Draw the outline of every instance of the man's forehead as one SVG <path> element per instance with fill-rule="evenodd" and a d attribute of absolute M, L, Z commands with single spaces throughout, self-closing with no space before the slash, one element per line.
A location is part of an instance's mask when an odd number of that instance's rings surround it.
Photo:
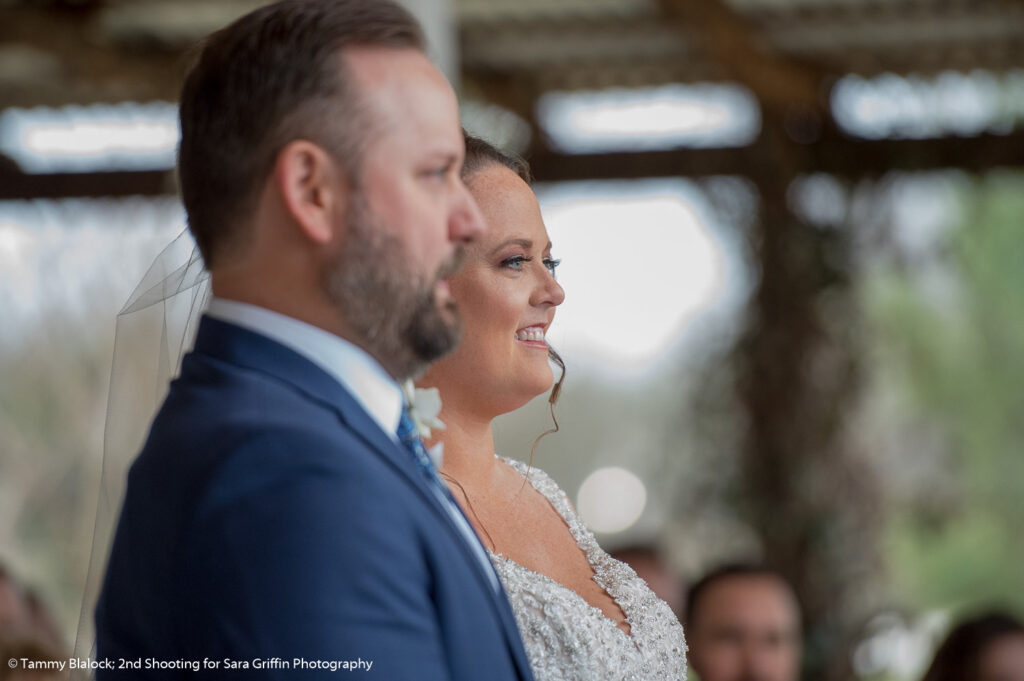
<path fill-rule="evenodd" d="M 772 575 L 734 575 L 711 584 L 704 595 L 699 609 L 706 615 L 718 615 L 752 613 L 768 614 L 773 612 L 777 614 L 781 612 L 795 620 L 799 619 L 798 607 L 788 586 L 778 578 Z"/>
<path fill-rule="evenodd" d="M 414 48 L 399 48 L 355 45 L 347 47 L 341 51 L 340 57 L 351 78 L 357 82 L 364 92 L 374 92 L 391 88 L 404 89 L 414 86 L 419 88 L 450 92 L 451 88 L 444 76 L 422 51 Z"/>
<path fill-rule="evenodd" d="M 352 47 L 343 52 L 350 73 L 360 91 L 359 96 L 374 130 L 368 132 L 379 138 L 417 136 L 417 147 L 422 151 L 430 148 L 438 153 L 461 153 L 462 141 L 457 102 L 454 92 L 445 78 L 423 53 L 413 49 L 399 49 L 372 47 Z"/>
<path fill-rule="evenodd" d="M 720 578 L 709 586 L 708 591 L 734 591 L 738 590 L 762 592 L 766 593 L 771 592 L 781 595 L 788 596 L 790 592 L 788 585 L 780 578 L 772 574 L 751 573 L 753 574 L 737 574 Z"/>
<path fill-rule="evenodd" d="M 417 61 L 417 56 L 424 56 L 420 50 L 410 47 L 393 47 L 377 45 L 355 45 L 344 46 L 337 54 L 355 74 L 367 76 L 380 75 L 395 68 L 396 64 L 403 62 L 411 63 Z"/>

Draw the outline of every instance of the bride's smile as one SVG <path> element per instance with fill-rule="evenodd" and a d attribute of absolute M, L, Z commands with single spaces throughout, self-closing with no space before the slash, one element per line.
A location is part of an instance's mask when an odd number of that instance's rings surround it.
<path fill-rule="evenodd" d="M 529 326 L 515 332 L 515 339 L 531 347 L 537 347 L 541 349 L 547 350 L 548 346 L 546 342 L 546 324 L 542 325 Z"/>

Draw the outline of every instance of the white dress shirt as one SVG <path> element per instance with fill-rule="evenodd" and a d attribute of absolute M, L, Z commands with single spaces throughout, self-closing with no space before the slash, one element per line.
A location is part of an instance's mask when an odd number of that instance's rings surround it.
<path fill-rule="evenodd" d="M 214 297 L 210 301 L 207 313 L 211 317 L 234 324 L 267 337 L 288 347 L 307 358 L 341 383 L 389 437 L 401 447 L 405 447 L 398 439 L 397 430 L 404 404 L 402 389 L 374 358 L 354 344 L 332 333 L 285 315 L 255 305 Z M 501 588 L 497 576 L 478 537 L 458 507 L 439 490 L 431 489 L 482 563 L 495 589 Z"/>
<path fill-rule="evenodd" d="M 354 344 L 334 334 L 296 319 L 255 305 L 215 297 L 210 300 L 207 315 L 258 333 L 286 346 L 307 358 L 340 382 L 391 439 L 398 443 L 397 430 L 403 406 L 402 390 L 395 381 L 372 356 Z"/>

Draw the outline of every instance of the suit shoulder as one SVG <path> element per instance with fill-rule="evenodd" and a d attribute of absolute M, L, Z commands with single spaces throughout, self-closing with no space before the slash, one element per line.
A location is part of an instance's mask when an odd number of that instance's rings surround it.
<path fill-rule="evenodd" d="M 373 489 L 380 493 L 396 483 L 396 474 L 367 441 L 346 424 L 337 410 L 281 380 L 253 371 L 235 370 L 215 362 L 194 363 L 188 374 L 175 381 L 154 423 L 148 441 L 131 472 L 132 483 L 175 497 L 192 498 L 194 507 L 209 509 L 266 494 L 270 489 L 288 486 L 299 489 L 308 484 L 331 484 L 341 488 Z M 383 431 L 377 433 L 383 446 L 391 445 Z"/>

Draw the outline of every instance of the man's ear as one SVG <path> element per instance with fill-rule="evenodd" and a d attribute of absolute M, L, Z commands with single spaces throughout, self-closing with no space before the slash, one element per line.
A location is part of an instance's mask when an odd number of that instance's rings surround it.
<path fill-rule="evenodd" d="M 343 214 L 348 198 L 348 184 L 344 177 L 342 168 L 320 147 L 306 140 L 295 140 L 286 145 L 278 154 L 273 168 L 273 181 L 280 195 L 284 207 L 307 238 L 319 244 L 327 244 L 339 236 L 334 232 L 338 224 L 337 216 Z"/>

